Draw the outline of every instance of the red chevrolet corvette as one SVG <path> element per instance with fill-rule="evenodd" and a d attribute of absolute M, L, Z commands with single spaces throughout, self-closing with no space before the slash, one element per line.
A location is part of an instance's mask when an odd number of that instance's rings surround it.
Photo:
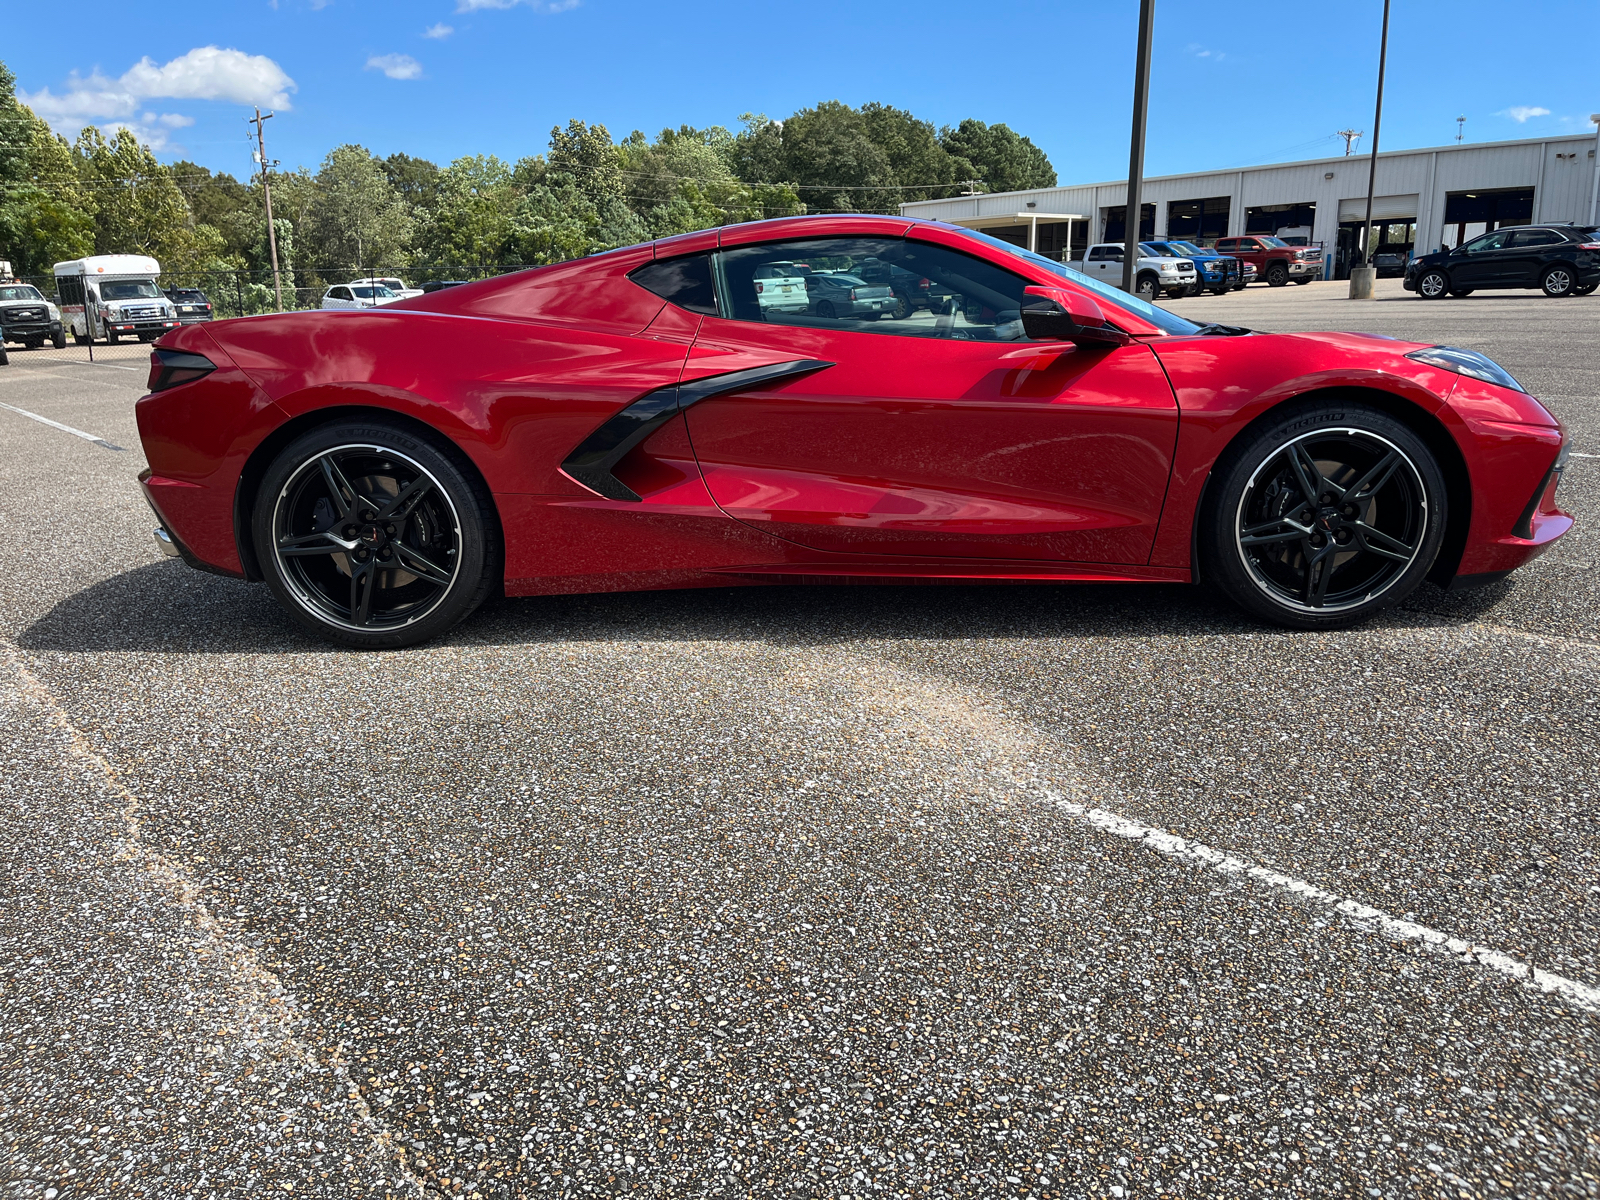
<path fill-rule="evenodd" d="M 1504 370 L 1477 352 L 1353 334 L 1267 334 L 1188 321 L 1044 258 L 969 230 L 906 218 L 825 216 L 761 222 L 696 233 L 485 281 L 363 312 L 298 312 L 185 327 L 161 338 L 137 417 L 150 468 L 141 476 L 165 548 L 197 567 L 268 584 L 296 619 L 332 640 L 366 648 L 414 644 L 450 628 L 499 588 L 512 595 L 808 581 L 1207 581 L 1256 616 L 1301 629 L 1345 625 L 1401 600 L 1425 579 L 1455 587 L 1497 579 L 1540 553 L 1573 524 L 1554 499 L 1565 456 L 1562 425 Z"/>

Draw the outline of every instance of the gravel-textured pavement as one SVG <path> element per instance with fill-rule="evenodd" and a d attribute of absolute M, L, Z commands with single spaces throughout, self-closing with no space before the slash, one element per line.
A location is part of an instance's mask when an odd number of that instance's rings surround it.
<path fill-rule="evenodd" d="M 1508 584 L 1461 596 L 1429 591 L 1367 628 L 1322 636 L 1265 630 L 1194 588 L 781 588 L 503 601 L 432 646 L 377 657 L 331 650 L 304 637 L 265 592 L 159 558 L 133 477 L 143 464 L 131 413 L 143 376 L 40 351 L 0 369 L 0 400 L 127 447 L 113 451 L 0 408 L 0 1196 L 384 1196 L 943 1197 L 1600 1196 L 1600 976 L 1596 700 L 1596 460 L 1575 458 L 1561 495 L 1581 524 L 1564 543 Z M 1551 302 L 1515 293 L 1424 305 L 1382 281 L 1378 303 L 1348 304 L 1338 283 L 1176 302 L 1179 312 L 1264 328 L 1356 328 L 1486 349 L 1566 420 L 1577 452 L 1600 454 L 1599 299 Z M 1416 926 L 1507 956 L 1505 969 L 1402 931 Z M 1511 977 L 1519 963 L 1570 981 L 1566 994 Z"/>

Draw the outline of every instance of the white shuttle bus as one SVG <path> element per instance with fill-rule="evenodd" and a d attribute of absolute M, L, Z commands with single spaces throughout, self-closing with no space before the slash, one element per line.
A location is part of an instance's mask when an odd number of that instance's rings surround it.
<path fill-rule="evenodd" d="M 161 268 L 156 259 L 138 255 L 101 255 L 53 265 L 63 322 L 80 346 L 93 339 L 113 343 L 126 336 L 149 342 L 181 324 L 173 305 L 157 284 Z"/>

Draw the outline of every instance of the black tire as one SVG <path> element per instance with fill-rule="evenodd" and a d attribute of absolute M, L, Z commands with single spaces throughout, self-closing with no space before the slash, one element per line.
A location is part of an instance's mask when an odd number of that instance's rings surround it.
<path fill-rule="evenodd" d="M 1573 288 L 1573 295 L 1578 296 L 1586 296 L 1595 292 L 1597 288 L 1600 288 L 1600 282 L 1583 285 Z"/>
<path fill-rule="evenodd" d="M 281 605 L 302 625 L 330 641 L 362 649 L 387 649 L 417 644 L 444 633 L 476 609 L 500 584 L 502 556 L 493 501 L 484 485 L 459 455 L 404 427 L 380 418 L 372 421 L 328 424 L 305 433 L 280 452 L 261 480 L 252 520 L 253 543 L 265 578 Z"/>
<path fill-rule="evenodd" d="M 82 346 L 90 345 L 91 338 L 86 334 L 80 334 L 75 331 L 72 334 L 72 338 L 75 345 Z"/>
<path fill-rule="evenodd" d="M 57 330 L 52 334 L 51 341 L 53 348 L 60 350 L 66 347 L 67 341 L 65 332 L 61 330 Z"/>
<path fill-rule="evenodd" d="M 1310 283 L 1314 277 L 1307 275 L 1296 278 L 1293 282 L 1297 285 L 1305 285 Z"/>
<path fill-rule="evenodd" d="M 831 302 L 823 301 L 818 303 L 816 311 L 819 318 L 830 320 L 836 319 L 836 311 Z"/>
<path fill-rule="evenodd" d="M 32 351 L 42 349 L 44 342 L 44 338 L 38 339 L 30 339 L 23 343 L 28 350 Z"/>
<path fill-rule="evenodd" d="M 1441 300 L 1452 291 L 1449 278 L 1443 271 L 1435 268 L 1424 271 L 1418 278 L 1416 290 L 1419 298 L 1425 300 Z"/>
<path fill-rule="evenodd" d="M 1576 271 L 1572 267 L 1558 263 L 1546 269 L 1540 278 L 1540 286 L 1545 295 L 1552 298 L 1563 298 L 1574 294 L 1577 283 Z"/>
<path fill-rule="evenodd" d="M 1465 298 L 1473 294 L 1476 289 L 1465 286 L 1464 288 L 1450 288 L 1449 293 L 1452 297 L 1459 298 Z"/>
<path fill-rule="evenodd" d="M 896 320 L 909 318 L 915 310 L 909 299 L 900 293 L 895 293 L 895 308 L 886 315 Z"/>
<path fill-rule="evenodd" d="M 1220 296 L 1227 295 L 1232 289 L 1224 287 L 1210 289 L 1213 295 Z"/>
<path fill-rule="evenodd" d="M 105 336 L 105 341 L 107 345 L 114 345 L 118 343 L 119 339 L 119 334 L 115 331 L 107 330 Z"/>
<path fill-rule="evenodd" d="M 0 343 L 0 366 L 8 365 L 9 361 L 9 355 L 3 343 Z"/>
<path fill-rule="evenodd" d="M 1272 287 L 1277 288 L 1285 286 L 1289 280 L 1288 268 L 1281 261 L 1270 264 L 1266 272 L 1266 282 Z"/>
<path fill-rule="evenodd" d="M 1153 303 L 1157 292 L 1159 280 L 1155 274 L 1145 274 L 1139 276 L 1135 282 L 1135 295 L 1139 298 Z"/>
<path fill-rule="evenodd" d="M 1228 449 L 1215 466 L 1199 533 L 1203 574 L 1248 613 L 1270 622 L 1297 629 L 1332 629 L 1354 624 L 1405 599 L 1424 579 L 1439 552 L 1448 518 L 1444 478 L 1431 452 L 1410 428 L 1378 409 L 1329 400 L 1287 405 Z M 1306 486 L 1319 493 L 1307 504 Z"/>

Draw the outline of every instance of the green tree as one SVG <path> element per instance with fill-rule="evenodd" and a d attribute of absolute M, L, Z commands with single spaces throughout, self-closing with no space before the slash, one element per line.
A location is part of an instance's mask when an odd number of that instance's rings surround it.
<path fill-rule="evenodd" d="M 371 269 L 398 269 L 405 264 L 414 224 L 409 208 L 391 183 L 380 162 L 360 145 L 347 144 L 330 151 L 315 178 L 316 188 L 307 212 L 318 266 L 324 269 L 363 271 Z"/>
<path fill-rule="evenodd" d="M 1010 191 L 1056 186 L 1057 176 L 1046 155 L 1027 138 L 1017 134 L 1005 124 L 988 125 L 970 117 L 953 128 L 946 126 L 940 133 L 940 141 L 948 154 L 966 165 L 959 177 L 979 179 L 987 191 Z"/>
<path fill-rule="evenodd" d="M 81 132 L 73 151 L 82 181 L 91 191 L 95 205 L 95 252 L 101 254 L 127 253 L 148 254 L 164 262 L 191 257 L 194 247 L 189 208 L 167 170 L 129 129 L 122 128 L 110 139 L 92 125 Z"/>
<path fill-rule="evenodd" d="M 7 259 L 20 274 L 48 274 L 52 263 L 79 257 L 93 250 L 93 206 L 88 189 L 82 188 L 69 144 L 58 136 L 26 106 L 16 100 L 14 75 L 0 62 L 0 258 Z"/>
<path fill-rule="evenodd" d="M 439 172 L 433 206 L 418 222 L 417 247 L 424 259 L 445 266 L 517 261 L 513 224 L 518 198 L 510 166 L 492 155 L 461 157 Z"/>
<path fill-rule="evenodd" d="M 435 163 L 425 159 L 413 157 L 403 153 L 395 153 L 382 160 L 383 169 L 392 187 L 417 213 L 433 207 L 439 192 L 441 171 Z"/>

